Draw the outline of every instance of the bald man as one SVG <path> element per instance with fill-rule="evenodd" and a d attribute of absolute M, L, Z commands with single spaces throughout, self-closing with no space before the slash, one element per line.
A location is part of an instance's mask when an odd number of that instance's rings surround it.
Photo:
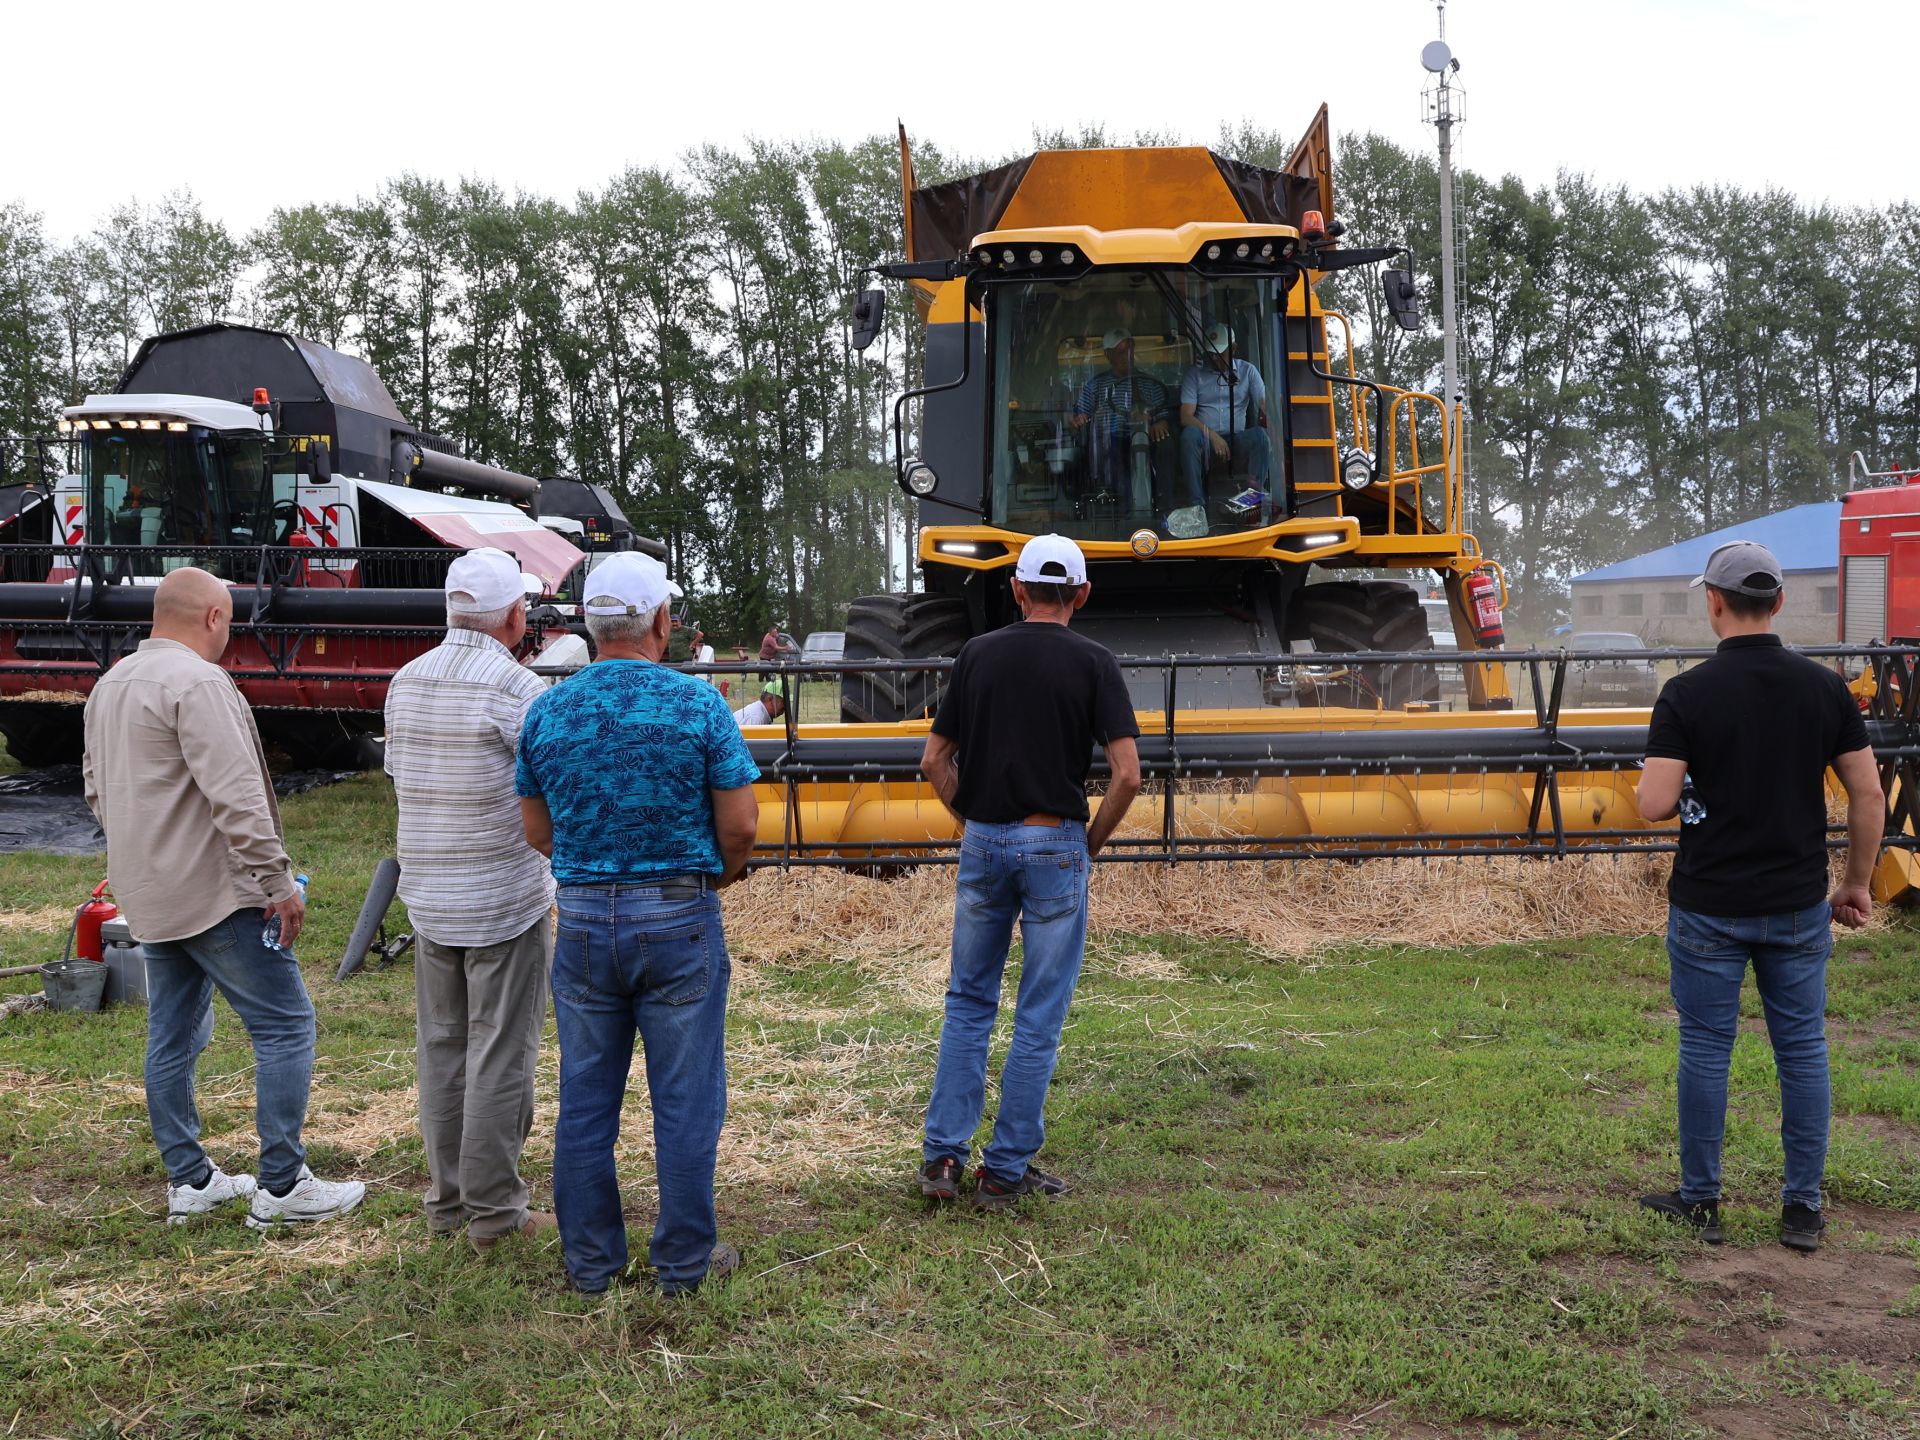
<path fill-rule="evenodd" d="M 307 1169 L 301 1140 L 313 1063 L 316 1018 L 292 951 L 306 912 L 286 853 L 270 778 L 251 711 L 218 661 L 226 650 L 233 607 L 229 587 L 205 571 L 186 567 L 168 574 L 155 590 L 152 635 L 98 681 L 85 708 L 84 794 L 107 835 L 109 879 L 125 919 L 145 951 L 149 1005 L 145 1078 L 151 1127 L 167 1171 L 168 1223 L 179 1224 L 231 1201 L 249 1199 L 249 1227 L 328 1219 L 352 1209 L 364 1195 L 363 1184 L 321 1182 Z M 212 1039 L 212 992 L 219 989 L 250 1033 L 256 1061 L 256 1121 L 260 1144 L 259 1174 L 224 1174 L 202 1148 L 194 1088 L 196 1058 Z M 280 944 L 266 944 L 262 928 L 274 916 L 280 919 Z"/>

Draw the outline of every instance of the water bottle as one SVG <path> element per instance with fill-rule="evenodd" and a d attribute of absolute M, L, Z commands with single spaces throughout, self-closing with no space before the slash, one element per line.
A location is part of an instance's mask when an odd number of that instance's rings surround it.
<path fill-rule="evenodd" d="M 1684 774 L 1678 809 L 1683 825 L 1697 825 L 1707 817 L 1707 810 L 1700 799 L 1689 772 Z"/>
<path fill-rule="evenodd" d="M 265 947 L 277 950 L 281 949 L 279 941 L 282 926 L 281 917 L 276 913 L 269 918 L 263 927 L 262 942 Z M 309 885 L 309 876 L 303 873 L 295 874 L 295 883 L 299 894 L 304 903 Z"/>

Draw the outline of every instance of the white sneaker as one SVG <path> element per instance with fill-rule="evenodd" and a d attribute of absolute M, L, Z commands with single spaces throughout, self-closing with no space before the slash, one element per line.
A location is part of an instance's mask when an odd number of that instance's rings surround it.
<path fill-rule="evenodd" d="M 325 1182 L 316 1177 L 304 1165 L 295 1186 L 284 1196 L 274 1196 L 264 1187 L 256 1187 L 246 1223 L 251 1229 L 271 1228 L 282 1223 L 322 1221 L 344 1215 L 358 1205 L 366 1193 L 363 1182 Z"/>
<path fill-rule="evenodd" d="M 216 1164 L 205 1182 L 199 1187 L 167 1185 L 168 1210 L 167 1222 L 170 1226 L 184 1224 L 192 1216 L 209 1212 L 230 1201 L 252 1196 L 257 1189 L 255 1176 L 248 1174 L 230 1176 L 222 1172 Z"/>

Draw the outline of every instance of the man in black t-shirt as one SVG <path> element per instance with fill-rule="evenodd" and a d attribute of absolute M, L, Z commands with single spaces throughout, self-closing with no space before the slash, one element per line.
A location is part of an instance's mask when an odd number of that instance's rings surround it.
<path fill-rule="evenodd" d="M 1067 537 L 1045 534 L 1027 542 L 1018 558 L 1012 587 L 1025 621 L 971 640 L 961 649 L 923 754 L 922 771 L 965 826 L 958 875 L 950 980 L 936 1073 L 927 1113 L 921 1193 L 936 1199 L 956 1199 L 983 1108 L 988 1051 L 1016 914 L 1021 922 L 1023 961 L 1013 1033 L 1001 1078 L 1000 1108 L 976 1175 L 974 1204 L 1002 1210 L 1025 1194 L 1064 1194 L 1066 1184 L 1031 1164 L 1043 1141 L 1043 1105 L 1085 948 L 1089 861 L 1104 846 L 1140 788 L 1136 719 L 1118 664 L 1106 648 L 1069 630 L 1070 620 L 1090 595 L 1083 554 Z M 1106 795 L 1090 823 L 1085 787 L 1095 742 L 1105 748 L 1111 778 Z"/>
<path fill-rule="evenodd" d="M 1786 650 L 1771 626 L 1785 593 L 1779 563 L 1763 545 L 1737 541 L 1715 550 L 1694 586 L 1705 585 L 1709 621 L 1720 642 L 1715 656 L 1667 682 L 1654 707 L 1638 801 L 1648 821 L 1681 816 L 1680 845 L 1669 884 L 1671 989 L 1680 1024 L 1678 1112 L 1681 1188 L 1641 1199 L 1646 1208 L 1693 1225 L 1712 1244 L 1722 1240 L 1718 1203 L 1729 1068 L 1745 971 L 1752 963 L 1780 1080 L 1785 1160 L 1781 1240 L 1793 1249 L 1817 1250 L 1830 1101 L 1824 1010 L 1831 921 L 1858 927 L 1870 914 L 1869 882 L 1886 816 L 1878 770 L 1857 705 L 1838 674 Z M 1845 877 L 1828 900 L 1826 777 L 1831 766 L 1849 795 Z"/>

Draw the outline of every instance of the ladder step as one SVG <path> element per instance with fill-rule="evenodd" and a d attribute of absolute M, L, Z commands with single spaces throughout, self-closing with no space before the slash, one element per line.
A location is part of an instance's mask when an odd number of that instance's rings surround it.
<path fill-rule="evenodd" d="M 1294 395 L 1290 397 L 1293 404 L 1317 404 L 1330 405 L 1334 404 L 1333 397 L 1329 394 L 1323 395 Z"/>
<path fill-rule="evenodd" d="M 1290 443 L 1296 448 L 1337 448 L 1337 441 L 1331 438 L 1296 438 Z"/>

